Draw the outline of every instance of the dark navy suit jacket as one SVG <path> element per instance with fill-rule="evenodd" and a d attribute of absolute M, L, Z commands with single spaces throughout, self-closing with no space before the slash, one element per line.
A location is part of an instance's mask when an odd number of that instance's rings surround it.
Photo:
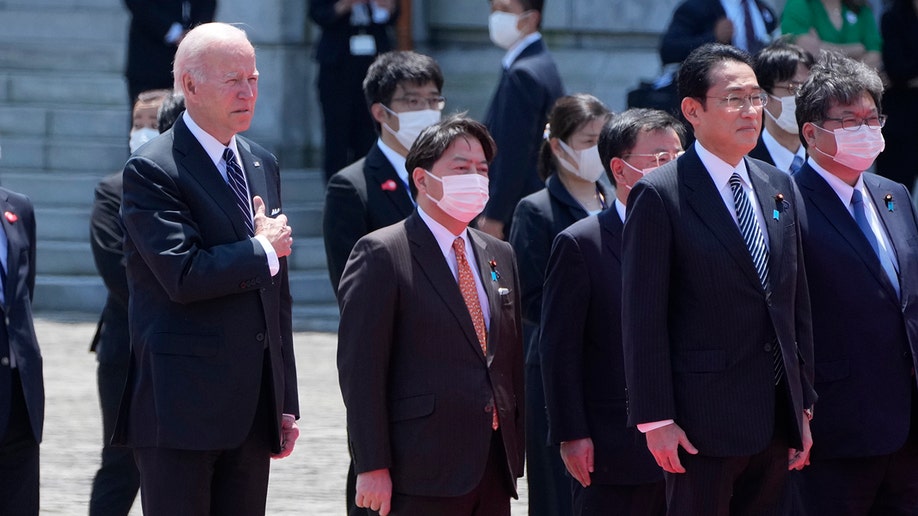
<path fill-rule="evenodd" d="M 556 64 L 540 38 L 524 49 L 508 69 L 504 71 L 485 118 L 485 124 L 497 144 L 498 152 L 490 166 L 490 199 L 484 211 L 484 216 L 509 224 L 517 203 L 525 196 L 543 187 L 537 173 L 537 159 L 548 114 L 557 99 L 565 93 Z"/>
<path fill-rule="evenodd" d="M 717 20 L 726 16 L 720 0 L 685 0 L 674 11 L 670 24 L 661 39 L 660 53 L 663 64 L 674 63 L 681 63 L 691 51 L 706 43 L 712 43 L 716 42 L 714 31 Z M 770 6 L 760 0 L 756 0 L 756 4 L 761 13 L 768 34 L 772 33 L 778 25 L 779 20 Z"/>
<path fill-rule="evenodd" d="M 898 263 L 901 297 L 897 295 L 878 258 L 845 205 L 827 182 L 807 163 L 794 177 L 804 202 L 800 218 L 812 310 L 815 357 L 815 388 L 820 395 L 812 425 L 814 458 L 862 457 L 892 453 L 902 447 L 909 433 L 915 387 L 913 371 L 918 343 L 918 225 L 909 192 L 903 185 L 874 174 L 864 173 L 863 180 L 892 245 Z M 887 195 L 892 200 L 892 210 L 886 203 Z"/>
<path fill-rule="evenodd" d="M 595 470 L 591 477 L 596 483 L 634 485 L 662 480 L 662 472 L 649 452 L 640 433 L 627 425 L 627 410 L 621 327 L 621 240 L 623 224 L 615 207 L 610 207 L 596 216 L 591 216 L 577 222 L 556 236 L 546 272 L 540 343 L 541 365 L 549 423 L 549 439 L 553 444 L 589 437 L 593 440 Z"/>

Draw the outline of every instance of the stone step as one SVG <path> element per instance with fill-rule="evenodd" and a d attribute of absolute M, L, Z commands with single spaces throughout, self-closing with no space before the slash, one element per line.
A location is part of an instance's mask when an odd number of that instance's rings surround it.
<path fill-rule="evenodd" d="M 88 240 L 89 230 L 89 219 L 91 207 L 91 203 L 87 203 L 84 207 L 70 206 L 61 207 L 57 206 L 44 207 L 40 206 L 35 206 L 37 241 L 76 242 L 83 242 Z"/>
<path fill-rule="evenodd" d="M 124 105 L 127 93 L 124 79 L 120 74 L 108 73 L 73 72 L 66 74 L 66 80 L 62 80 L 61 73 L 55 70 L 43 71 L 5 71 L 0 76 L 5 84 L 6 94 L 3 100 L 7 102 L 40 106 L 45 105 L 73 106 L 78 105 L 88 108 L 99 105 L 108 107 Z"/>
<path fill-rule="evenodd" d="M 42 1 L 30 2 L 23 1 L 20 5 L 12 5 L 8 2 L 4 2 L 3 16 L 0 16 L 0 41 L 12 42 L 23 41 L 66 41 L 73 45 L 83 41 L 125 41 L 129 18 L 126 9 L 112 9 L 111 6 L 84 4 L 84 0 L 75 0 L 67 5 L 51 6 Z"/>
<path fill-rule="evenodd" d="M 77 45 L 65 40 L 27 41 L 4 42 L 0 39 L 0 70 L 55 70 L 61 73 L 91 70 L 95 71 L 122 74 L 124 69 L 126 48 L 124 43 L 119 41 L 82 41 Z"/>
<path fill-rule="evenodd" d="M 314 271 L 290 271 L 289 276 L 291 294 L 295 303 L 300 304 L 321 303 L 332 302 L 336 299 L 326 272 L 321 270 Z"/>
<path fill-rule="evenodd" d="M 320 237 L 295 237 L 292 252 L 288 258 L 288 262 L 291 270 L 320 270 L 325 274 L 327 265 L 323 239 Z"/>
<path fill-rule="evenodd" d="M 84 208 L 92 204 L 94 197 L 94 190 L 102 175 L 93 175 L 82 173 L 71 173 L 62 171 L 48 172 L 37 170 L 33 172 L 21 172 L 17 171 L 3 171 L 0 175 L 0 184 L 9 189 L 28 195 L 36 207 L 77 207 Z"/>
<path fill-rule="evenodd" d="M 89 242 L 89 232 L 87 226 L 84 241 L 70 241 L 72 242 L 39 240 L 36 249 L 36 268 L 37 274 L 44 275 L 67 276 L 78 276 L 82 275 L 95 276 L 97 272 Z"/>
<path fill-rule="evenodd" d="M 61 10 L 69 12 L 74 10 L 97 9 L 105 9 L 112 10 L 112 4 L 111 0 L 6 0 L 2 3 L 8 7 L 20 9 L 33 9 L 45 13 L 56 10 Z M 127 10 L 119 5 L 118 11 L 127 13 Z"/>
<path fill-rule="evenodd" d="M 285 205 L 289 203 L 305 202 L 309 201 L 314 202 L 324 202 L 325 190 L 325 186 L 323 176 L 321 171 L 317 169 L 286 169 L 281 162 L 281 171 L 282 193 Z"/>
<path fill-rule="evenodd" d="M 18 168 L 38 169 L 85 170 L 96 170 L 103 175 L 121 168 L 129 155 L 125 140 L 86 138 L 59 138 L 49 139 L 38 136 L 29 136 L 5 135 L 1 141 L 3 169 Z"/>

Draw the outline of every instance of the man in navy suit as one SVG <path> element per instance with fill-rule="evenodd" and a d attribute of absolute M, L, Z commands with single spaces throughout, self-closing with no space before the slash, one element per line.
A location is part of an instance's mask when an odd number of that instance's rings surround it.
<path fill-rule="evenodd" d="M 537 174 L 538 153 L 548 114 L 557 99 L 565 93 L 558 70 L 539 33 L 542 20 L 543 0 L 491 0 L 491 14 L 489 20 L 489 31 L 492 42 L 508 51 L 502 60 L 503 73 L 484 120 L 500 151 L 490 168 L 490 200 L 478 222 L 478 228 L 498 238 L 507 238 L 513 213 L 519 200 L 544 187 Z"/>
<path fill-rule="evenodd" d="M 374 119 L 378 138 L 365 157 L 339 171 L 328 181 L 323 214 L 323 233 L 329 274 L 333 289 L 337 291 L 341 275 L 352 248 L 361 237 L 375 230 L 403 220 L 414 210 L 414 202 L 409 187 L 409 176 L 405 166 L 405 159 L 413 142 L 424 128 L 439 121 L 446 100 L 441 96 L 444 79 L 441 71 L 434 58 L 409 51 L 395 51 L 382 54 L 369 69 L 363 83 L 364 97 Z"/>
<path fill-rule="evenodd" d="M 647 172 L 681 155 L 685 127 L 667 112 L 644 109 L 630 109 L 616 116 L 606 123 L 600 135 L 598 146 L 603 165 L 610 180 L 617 186 L 614 207 L 575 223 L 555 237 L 546 273 L 542 310 L 540 347 L 541 367 L 549 420 L 549 440 L 560 445 L 561 456 L 571 477 L 572 506 L 574 516 L 598 516 L 608 514 L 640 516 L 662 515 L 665 511 L 663 476 L 636 430 L 627 426 L 626 392 L 621 343 L 621 237 L 628 196 L 633 185 Z"/>
<path fill-rule="evenodd" d="M 339 382 L 347 411 L 347 427 L 357 478 L 356 504 L 382 516 L 392 513 L 403 516 L 452 515 L 510 516 L 510 497 L 516 497 L 516 479 L 522 475 L 524 448 L 523 366 L 519 284 L 515 257 L 510 245 L 467 226 L 487 202 L 488 166 L 496 147 L 483 125 L 458 114 L 424 130 L 407 157 L 419 208 L 404 221 L 376 231 L 359 240 L 350 256 L 337 294 L 341 313 L 338 353 Z"/>
<path fill-rule="evenodd" d="M 770 42 L 772 33 L 777 29 L 779 21 L 772 8 L 763 0 L 685 0 L 675 10 L 669 25 L 661 40 L 660 53 L 663 64 L 680 63 L 688 56 L 691 51 L 706 43 L 716 43 L 730 44 L 754 54 Z"/>
<path fill-rule="evenodd" d="M 131 364 L 112 443 L 132 447 L 140 474 L 143 511 L 149 515 L 264 514 L 270 459 L 290 455 L 297 435 L 298 408 L 287 261 L 292 243 L 291 230 L 282 212 L 279 170 L 274 155 L 236 133 L 249 129 L 259 88 L 254 49 L 243 31 L 225 23 L 199 25 L 185 36 L 175 56 L 175 87 L 184 93 L 186 110 L 170 130 L 151 140 L 130 158 L 124 168 L 122 216 L 125 230 L 124 249 L 128 279 Z"/>
<path fill-rule="evenodd" d="M 918 222 L 907 187 L 867 171 L 884 146 L 881 129 L 886 117 L 880 113 L 883 84 L 875 71 L 861 62 L 836 55 L 826 55 L 817 63 L 799 95 L 797 115 L 810 157 L 805 166 L 794 176 L 804 202 L 800 218 L 811 299 L 815 356 L 815 387 L 820 396 L 812 426 L 814 442 L 811 464 L 801 474 L 803 500 L 811 515 L 913 515 L 918 507 L 918 421 L 915 369 L 918 346 Z"/>
<path fill-rule="evenodd" d="M 18 516 L 37 516 L 39 511 L 39 447 L 42 437 L 45 398 L 43 386 L 42 359 L 34 329 L 31 306 L 35 283 L 36 229 L 33 207 L 30 200 L 24 195 L 0 187 L 0 283 L 0 306 L 3 316 L 0 326 L 0 514 Z"/>
<path fill-rule="evenodd" d="M 746 514 L 779 514 L 789 468 L 804 467 L 811 444 L 807 415 L 816 399 L 806 365 L 813 361 L 808 297 L 797 215 L 796 189 L 790 177 L 769 165 L 746 157 L 758 139 L 765 95 L 756 80 L 748 53 L 731 46 L 711 43 L 692 51 L 678 74 L 682 113 L 695 129 L 696 142 L 682 157 L 645 176 L 632 190 L 623 237 L 623 346 L 628 395 L 629 422 L 645 434 L 648 447 L 665 472 L 669 515 Z"/>

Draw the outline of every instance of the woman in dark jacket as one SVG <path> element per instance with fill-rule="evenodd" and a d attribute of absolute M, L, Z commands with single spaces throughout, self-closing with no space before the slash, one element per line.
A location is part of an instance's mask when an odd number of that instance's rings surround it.
<path fill-rule="evenodd" d="M 597 149 L 597 143 L 602 127 L 612 115 L 599 99 L 587 94 L 576 94 L 559 98 L 550 113 L 540 153 L 539 174 L 546 184 L 545 188 L 522 199 L 515 209 L 509 240 L 518 257 L 526 354 L 526 445 L 530 514 L 571 514 L 570 487 L 557 447 L 549 445 L 547 439 L 548 426 L 538 353 L 539 329 L 544 275 L 553 241 L 556 235 L 576 221 L 605 209 L 613 200 L 599 181 L 604 171 Z"/>

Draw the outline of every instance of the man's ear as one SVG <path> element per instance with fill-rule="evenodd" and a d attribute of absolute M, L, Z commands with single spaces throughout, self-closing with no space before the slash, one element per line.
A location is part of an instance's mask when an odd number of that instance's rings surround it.
<path fill-rule="evenodd" d="M 388 113 L 382 106 L 379 102 L 371 104 L 370 109 L 371 115 L 375 121 L 381 124 L 388 122 Z"/>
<path fill-rule="evenodd" d="M 816 128 L 814 124 L 810 122 L 805 122 L 801 129 L 801 133 L 806 144 L 807 148 L 814 146 L 815 142 L 816 134 Z"/>
<path fill-rule="evenodd" d="M 615 180 L 617 184 L 626 184 L 623 172 L 625 166 L 622 159 L 618 157 L 613 157 L 610 161 L 609 165 L 612 175 Z"/>
<path fill-rule="evenodd" d="M 412 172 L 412 179 L 418 192 L 418 194 L 427 192 L 426 183 L 426 173 L 425 169 L 416 166 Z"/>
<path fill-rule="evenodd" d="M 692 97 L 684 97 L 681 102 L 681 109 L 684 117 L 691 123 L 698 121 L 699 111 L 704 109 L 700 101 Z"/>
<path fill-rule="evenodd" d="M 536 10 L 529 10 L 519 17 L 517 29 L 524 34 L 536 33 L 539 29 L 541 20 L 541 13 Z"/>

